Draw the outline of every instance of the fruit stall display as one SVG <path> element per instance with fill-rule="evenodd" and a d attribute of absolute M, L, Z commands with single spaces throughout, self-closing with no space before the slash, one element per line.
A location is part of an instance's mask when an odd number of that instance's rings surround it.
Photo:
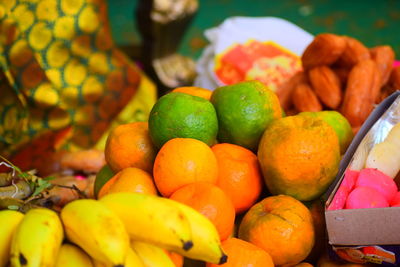
<path fill-rule="evenodd" d="M 358 264 L 344 265 L 331 261 L 326 253 L 324 205 L 320 200 L 336 176 L 341 158 L 359 128 L 377 103 L 400 86 L 400 67 L 393 68 L 394 55 L 390 47 L 385 46 L 367 49 L 355 39 L 329 34 L 320 34 L 314 40 L 302 55 L 303 71 L 275 93 L 260 81 L 247 81 L 220 87 L 213 91 L 195 87 L 176 88 L 158 99 L 146 122 L 135 122 L 117 126 L 109 134 L 104 151 L 105 165 L 91 179 L 76 174 L 71 186 L 58 187 L 52 178 L 38 177 L 31 172 L 24 172 L 3 157 L 0 163 L 10 171 L 0 175 L 0 193 L 3 187 L 16 187 L 11 195 L 2 195 L 0 218 L 0 266 L 111 266 L 115 267 L 202 266 L 212 267 L 219 266 L 295 266 L 299 267 L 320 266 L 363 266 Z M 383 143 L 375 146 L 368 157 L 367 166 L 357 174 L 357 182 L 347 180 L 346 201 L 334 199 L 333 204 L 351 209 L 369 207 L 364 195 L 377 197 L 378 207 L 398 206 L 400 197 L 393 179 L 400 167 L 390 167 L 379 153 L 387 147 L 397 147 L 398 126 Z M 47 200 L 59 197 L 57 205 L 50 205 Z M 82 186 L 78 185 L 81 180 L 87 182 Z"/>

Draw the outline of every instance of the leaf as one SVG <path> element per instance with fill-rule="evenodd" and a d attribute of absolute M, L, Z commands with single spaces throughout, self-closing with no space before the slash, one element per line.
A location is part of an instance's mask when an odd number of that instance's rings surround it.
<path fill-rule="evenodd" d="M 51 187 L 53 185 L 47 181 L 43 179 L 38 179 L 35 189 L 32 195 L 32 197 L 39 195 L 41 193 L 45 190 Z"/>
<path fill-rule="evenodd" d="M 56 177 L 52 176 L 48 176 L 43 178 L 42 179 L 46 181 L 50 181 L 56 179 Z"/>

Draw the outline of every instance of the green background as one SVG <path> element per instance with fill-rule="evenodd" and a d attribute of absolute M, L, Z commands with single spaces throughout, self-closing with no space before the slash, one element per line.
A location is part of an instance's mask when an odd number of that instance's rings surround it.
<path fill-rule="evenodd" d="M 199 9 L 180 46 L 180 52 L 195 59 L 199 57 L 202 50 L 207 43 L 203 33 L 205 29 L 217 26 L 225 19 L 232 16 L 274 16 L 283 18 L 298 25 L 312 34 L 328 32 L 353 36 L 361 41 L 369 47 L 377 45 L 387 44 L 392 46 L 395 50 L 398 59 L 400 56 L 400 1 L 392 0 L 298 0 L 291 1 L 287 0 L 199 0 Z M 140 41 L 133 12 L 138 0 L 108 0 L 110 19 L 113 36 L 118 45 L 138 45 Z"/>

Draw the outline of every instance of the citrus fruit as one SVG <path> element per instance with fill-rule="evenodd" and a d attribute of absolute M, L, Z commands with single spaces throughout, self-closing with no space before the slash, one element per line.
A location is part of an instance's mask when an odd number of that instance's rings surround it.
<path fill-rule="evenodd" d="M 237 213 L 243 212 L 251 207 L 259 197 L 262 189 L 262 177 L 260 168 L 257 157 L 253 152 L 243 147 L 234 144 L 224 143 L 213 145 L 211 148 L 217 160 L 218 168 L 217 186 L 221 188 L 228 196 L 231 200 Z"/>
<path fill-rule="evenodd" d="M 135 122 L 133 123 L 119 125 L 110 132 L 105 147 L 105 157 L 106 161 L 112 170 L 116 172 L 128 167 L 137 167 L 151 173 L 153 164 L 156 154 L 156 150 L 150 138 L 148 128 L 148 122 Z"/>
<path fill-rule="evenodd" d="M 302 112 L 298 115 L 315 117 L 323 119 L 326 122 L 334 129 L 339 139 L 340 150 L 341 154 L 344 154 L 347 148 L 350 144 L 354 136 L 354 134 L 351 126 L 347 119 L 340 113 L 336 111 L 330 110 L 325 111 L 313 112 Z"/>
<path fill-rule="evenodd" d="M 157 191 L 152 178 L 151 175 L 141 169 L 137 168 L 130 167 L 124 169 L 113 176 L 110 180 L 106 182 L 100 190 L 98 194 L 98 198 L 100 198 L 107 194 L 121 192 L 134 192 L 139 193 L 156 195 Z"/>
<path fill-rule="evenodd" d="M 333 180 L 338 170 L 340 157 L 338 137 L 331 126 L 321 119 L 304 116 L 290 116 L 273 121 L 265 131 L 259 145 L 258 153 L 258 157 L 265 182 L 270 192 L 274 195 L 283 194 L 292 196 L 302 201 L 307 201 L 315 199 L 327 190 L 327 188 Z"/>
<path fill-rule="evenodd" d="M 176 267 L 183 267 L 183 264 L 184 260 L 183 256 L 175 252 L 167 251 L 167 254 L 170 258 Z"/>
<path fill-rule="evenodd" d="M 250 243 L 240 239 L 236 238 L 230 238 L 222 242 L 222 247 L 225 252 L 228 256 L 227 262 L 222 265 L 207 263 L 205 267 L 216 267 L 220 266 L 229 267 L 241 267 L 245 266 L 258 267 L 274 267 L 274 264 L 271 257 L 267 252 L 260 248 Z"/>
<path fill-rule="evenodd" d="M 195 209 L 204 215 L 215 225 L 221 240 L 224 240 L 228 238 L 232 232 L 235 219 L 235 209 L 229 197 L 217 186 L 206 182 L 196 182 L 184 186 L 175 191 L 170 197 L 170 199 L 183 203 Z"/>
<path fill-rule="evenodd" d="M 215 184 L 217 180 L 218 169 L 216 159 L 210 147 L 205 144 L 205 143 L 193 138 L 174 138 L 165 143 L 159 151 L 156 157 L 153 170 L 153 175 L 155 183 L 159 191 L 163 196 L 168 197 L 179 188 L 187 184 L 195 182 L 207 182 Z"/>
<path fill-rule="evenodd" d="M 149 117 L 149 129 L 151 138 L 156 146 L 159 148 L 170 139 L 177 138 L 193 138 L 202 141 L 208 145 L 214 144 L 218 130 L 218 123 L 216 113 L 212 104 L 203 98 L 179 92 L 173 92 L 163 96 L 156 102 L 151 111 Z"/>
<path fill-rule="evenodd" d="M 105 183 L 111 179 L 114 175 L 114 173 L 108 165 L 104 165 L 96 175 L 96 176 L 94 184 L 94 195 L 96 199 L 98 195 L 98 193 Z"/>
<path fill-rule="evenodd" d="M 179 92 L 189 94 L 195 96 L 201 97 L 207 100 L 210 100 L 212 93 L 213 92 L 209 90 L 204 88 L 192 86 L 188 86 L 186 87 L 179 87 L 172 90 L 172 92 Z"/>
<path fill-rule="evenodd" d="M 294 265 L 299 263 L 305 259 L 310 252 L 314 244 L 314 232 L 312 218 L 310 211 L 299 201 L 292 197 L 283 195 L 268 197 L 251 207 L 242 220 L 239 227 L 239 238 L 252 243 L 268 252 L 272 258 L 275 265 Z"/>
<path fill-rule="evenodd" d="M 257 81 L 246 81 L 231 85 L 225 86 L 217 88 L 213 93 L 210 100 L 213 104 L 217 113 L 219 126 L 218 137 L 219 141 L 225 143 L 231 143 L 239 145 L 254 151 L 256 150 L 260 138 L 269 122 L 282 116 L 282 110 L 278 99 L 274 92 L 261 82 Z"/>

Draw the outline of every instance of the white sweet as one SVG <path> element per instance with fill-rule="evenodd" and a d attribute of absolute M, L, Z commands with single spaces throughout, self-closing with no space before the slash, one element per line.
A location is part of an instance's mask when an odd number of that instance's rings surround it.
<path fill-rule="evenodd" d="M 397 123 L 390 131 L 385 139 L 382 143 L 377 144 L 373 147 L 369 153 L 367 158 L 365 168 L 375 168 L 394 179 L 400 169 L 400 123 Z"/>
<path fill-rule="evenodd" d="M 384 141 L 386 142 L 390 142 L 390 143 L 395 145 L 398 147 L 400 147 L 400 123 L 396 123 L 389 132 L 387 136 Z M 399 151 L 398 153 L 400 153 Z"/>

